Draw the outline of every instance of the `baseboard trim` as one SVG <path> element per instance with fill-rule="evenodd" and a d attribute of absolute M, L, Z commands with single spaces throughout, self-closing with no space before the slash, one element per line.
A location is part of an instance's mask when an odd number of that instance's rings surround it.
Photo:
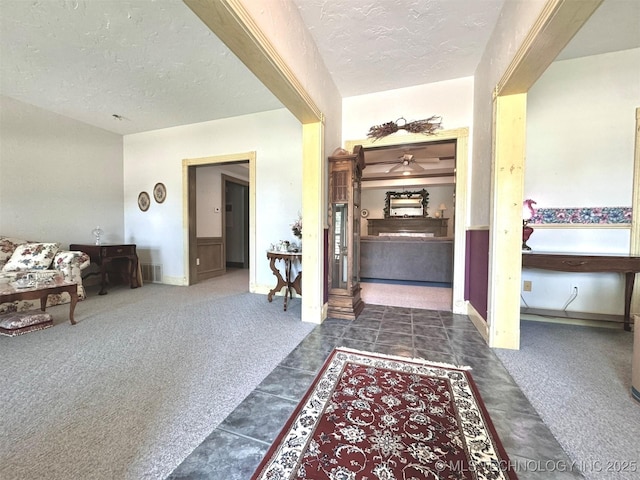
<path fill-rule="evenodd" d="M 486 321 L 468 301 L 467 303 L 467 314 L 471 320 L 474 325 L 488 344 L 489 342 L 489 332 L 488 325 Z"/>
<path fill-rule="evenodd" d="M 560 317 L 549 315 L 544 315 L 521 313 L 519 319 L 524 320 L 545 323 L 549 323 L 580 326 L 604 328 L 610 329 L 621 330 L 623 329 L 623 323 L 620 322 L 604 321 Z"/>
<path fill-rule="evenodd" d="M 226 267 L 229 268 L 237 268 L 241 269 L 245 268 L 245 264 L 242 262 L 228 262 L 230 261 L 226 262 Z"/>

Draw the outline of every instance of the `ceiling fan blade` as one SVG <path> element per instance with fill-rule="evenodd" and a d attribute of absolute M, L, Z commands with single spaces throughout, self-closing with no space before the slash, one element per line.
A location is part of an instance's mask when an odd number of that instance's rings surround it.
<path fill-rule="evenodd" d="M 425 170 L 421 165 L 414 161 L 415 162 L 411 162 L 408 166 L 410 166 L 408 167 L 415 171 L 425 171 Z"/>
<path fill-rule="evenodd" d="M 393 159 L 395 160 L 391 160 L 379 161 L 371 163 L 367 163 L 367 165 L 385 165 L 392 164 L 394 165 L 398 163 L 400 161 L 397 159 Z"/>
<path fill-rule="evenodd" d="M 389 173 L 394 171 L 402 167 L 404 165 L 401 163 L 396 163 L 394 166 L 386 170 L 385 173 Z"/>
<path fill-rule="evenodd" d="M 420 158 L 416 158 L 416 160 L 421 162 L 424 163 L 439 163 L 441 159 L 440 157 L 424 157 Z"/>

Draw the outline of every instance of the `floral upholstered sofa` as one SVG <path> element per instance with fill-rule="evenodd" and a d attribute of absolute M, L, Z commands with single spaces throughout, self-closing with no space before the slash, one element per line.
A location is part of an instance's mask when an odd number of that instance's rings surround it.
<path fill-rule="evenodd" d="M 0 283 L 7 283 L 12 282 L 27 273 L 62 275 L 64 280 L 76 282 L 78 289 L 78 300 L 85 299 L 85 292 L 82 282 L 81 271 L 90 265 L 90 258 L 86 253 L 78 251 L 70 251 L 60 250 L 60 243 L 50 243 L 32 242 L 12 237 L 0 236 Z M 0 304 L 0 313 L 16 311 L 23 311 L 40 308 L 39 300 L 22 300 L 20 301 Z M 70 302 L 70 296 L 67 292 L 48 296 L 47 306 L 51 306 Z"/>

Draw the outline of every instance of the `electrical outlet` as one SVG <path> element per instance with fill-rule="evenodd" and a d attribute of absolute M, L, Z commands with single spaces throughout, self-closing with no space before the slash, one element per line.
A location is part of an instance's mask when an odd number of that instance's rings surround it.
<path fill-rule="evenodd" d="M 531 292 L 532 290 L 532 282 L 527 280 L 526 279 L 523 283 L 523 291 L 527 292 Z"/>

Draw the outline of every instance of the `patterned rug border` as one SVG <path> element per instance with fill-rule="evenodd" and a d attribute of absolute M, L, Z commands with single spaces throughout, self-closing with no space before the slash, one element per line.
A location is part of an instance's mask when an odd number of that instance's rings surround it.
<path fill-rule="evenodd" d="M 470 477 L 465 475 L 459 478 L 488 479 L 498 479 L 517 480 L 517 476 L 512 468 L 511 463 L 482 399 L 478 388 L 471 375 L 471 366 L 458 366 L 442 362 L 433 362 L 423 358 L 411 358 L 365 351 L 343 347 L 336 347 L 328 356 L 306 392 L 269 448 L 250 480 L 279 479 L 294 479 L 290 476 L 271 476 L 268 472 L 269 467 L 282 445 L 296 420 L 301 412 L 311 400 L 318 385 L 323 379 L 335 356 L 341 353 L 358 355 L 376 360 L 383 360 L 394 361 L 421 366 L 446 369 L 462 372 L 473 394 L 474 402 L 482 417 L 482 421 L 489 435 L 492 446 L 500 463 L 500 475 L 489 472 L 489 476 L 478 476 L 483 472 L 477 471 L 469 471 Z M 327 408 L 324 404 L 322 410 Z M 302 451 L 306 448 L 306 443 Z M 505 464 L 508 468 L 504 469 Z"/>
<path fill-rule="evenodd" d="M 465 371 L 471 371 L 473 367 L 467 366 L 461 366 L 443 362 L 436 362 L 420 357 L 406 357 L 388 354 L 385 354 L 360 350 L 342 346 L 335 348 L 333 353 L 338 350 L 340 351 L 374 357 L 411 363 L 424 364 L 431 366 L 446 368 Z"/>

